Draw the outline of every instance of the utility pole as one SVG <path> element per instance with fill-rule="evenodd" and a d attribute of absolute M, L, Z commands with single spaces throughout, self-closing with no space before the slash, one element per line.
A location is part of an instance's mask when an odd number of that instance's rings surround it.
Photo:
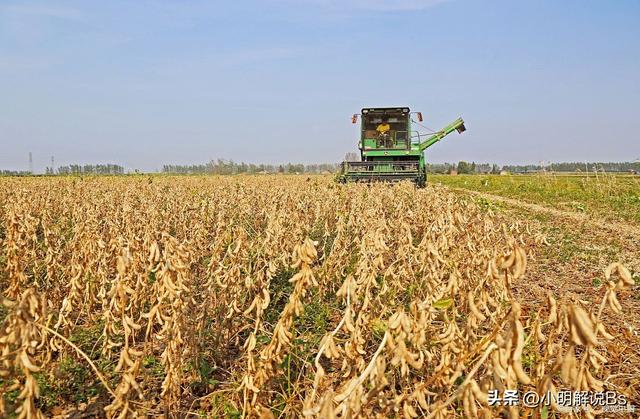
<path fill-rule="evenodd" d="M 32 152 L 29 152 L 29 173 L 32 174 L 33 174 L 33 165 Z"/>
<path fill-rule="evenodd" d="M 51 159 L 51 174 L 55 174 L 54 163 L 54 157 L 52 154 Z"/>

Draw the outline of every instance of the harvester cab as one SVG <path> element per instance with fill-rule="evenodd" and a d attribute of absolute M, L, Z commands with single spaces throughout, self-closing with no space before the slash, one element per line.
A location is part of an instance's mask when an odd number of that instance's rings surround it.
<path fill-rule="evenodd" d="M 412 113 L 406 106 L 397 108 L 363 108 L 360 114 L 353 115 L 352 122 L 356 124 L 359 116 L 361 121 L 360 138 L 358 146 L 360 151 L 360 161 L 343 161 L 339 177 L 340 182 L 361 182 L 384 181 L 394 182 L 404 180 L 410 180 L 421 186 L 426 185 L 426 168 L 424 156 L 424 151 L 453 131 L 461 132 L 465 131 L 464 121 L 459 118 L 440 131 L 424 135 L 412 130 L 412 123 L 422 122 L 422 116 L 420 112 Z M 418 121 L 413 121 L 412 115 L 416 116 Z"/>

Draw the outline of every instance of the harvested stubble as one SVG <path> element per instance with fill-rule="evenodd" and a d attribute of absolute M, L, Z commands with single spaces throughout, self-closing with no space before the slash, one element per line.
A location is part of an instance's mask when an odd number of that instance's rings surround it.
<path fill-rule="evenodd" d="M 623 311 L 615 292 L 634 283 L 628 270 L 616 263 L 609 268 L 601 304 L 586 306 L 574 301 L 560 303 L 549 293 L 547 306 L 530 306 L 512 296 L 512 283 L 526 277 L 527 261 L 545 238 L 531 233 L 525 225 L 500 218 L 439 189 L 416 190 L 410 185 L 335 185 L 328 178 L 278 177 L 140 177 L 132 178 L 0 179 L 2 266 L 1 287 L 5 309 L 0 338 L 0 413 L 31 417 L 88 408 L 57 390 L 71 384 L 57 379 L 63 360 L 71 358 L 91 372 L 80 385 L 96 385 L 98 394 L 86 401 L 108 417 L 203 414 L 214 415 L 355 417 L 429 417 L 521 415 L 540 416 L 540 411 L 487 405 L 488 389 L 512 389 L 545 391 L 614 389 L 632 399 L 638 394 L 632 378 L 615 381 L 621 364 L 609 363 L 608 341 L 614 338 L 600 319 L 604 310 Z M 98 330 L 99 339 L 83 344 L 78 337 L 85 330 Z"/>

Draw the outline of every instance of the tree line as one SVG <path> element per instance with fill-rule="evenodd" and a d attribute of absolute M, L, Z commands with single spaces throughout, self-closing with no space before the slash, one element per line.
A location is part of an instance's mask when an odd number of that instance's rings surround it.
<path fill-rule="evenodd" d="M 592 172 L 596 171 L 603 172 L 629 172 L 631 171 L 640 172 L 640 161 L 634 162 L 569 162 L 551 163 L 547 165 L 508 165 L 503 167 L 504 170 L 515 172 L 525 172 L 547 170 L 545 171 L 568 172 Z"/>
<path fill-rule="evenodd" d="M 626 173 L 631 172 L 640 173 L 640 162 L 571 162 L 551 163 L 547 165 L 506 165 L 500 166 L 496 164 L 461 161 L 457 163 L 427 163 L 427 171 L 430 173 L 449 173 L 455 170 L 458 174 L 498 174 L 503 171 L 511 173 L 529 173 L 546 171 L 555 172 L 617 172 Z"/>
<path fill-rule="evenodd" d="M 511 173 L 529 173 L 546 171 L 559 172 L 616 172 L 627 173 L 631 172 L 640 173 L 640 161 L 632 162 L 571 162 L 551 163 L 547 165 L 506 165 L 500 166 L 496 164 L 460 161 L 456 163 L 426 163 L 427 173 L 450 173 L 454 171 L 460 174 L 498 174 L 504 171 Z M 336 173 L 341 165 L 332 163 L 314 164 L 289 163 L 283 164 L 258 164 L 241 162 L 237 163 L 232 160 L 219 159 L 202 164 L 185 165 L 167 164 L 162 167 L 161 172 L 167 174 L 206 174 L 229 175 L 235 174 L 284 173 L 292 174 L 301 173 L 311 174 Z M 56 168 L 46 167 L 45 175 L 122 175 L 126 173 L 124 166 L 113 164 L 102 164 L 90 165 L 70 164 Z M 29 171 L 11 170 L 0 170 L 0 176 L 27 176 L 33 174 Z M 133 173 L 140 173 L 137 169 Z"/>
<path fill-rule="evenodd" d="M 188 165 L 164 165 L 162 169 L 162 173 L 173 174 L 217 174 L 222 175 L 247 173 L 247 174 L 270 173 L 287 173 L 291 174 L 298 173 L 310 173 L 315 174 L 336 172 L 338 165 L 333 163 L 315 164 L 311 164 L 289 163 L 276 165 L 272 164 L 257 164 L 241 162 L 237 163 L 232 160 L 217 159 L 204 164 Z"/>
<path fill-rule="evenodd" d="M 10 170 L 0 170 L 0 176 L 27 176 L 32 174 L 32 173 L 28 171 Z"/>
<path fill-rule="evenodd" d="M 125 174 L 125 169 L 123 166 L 115 164 L 99 164 L 93 165 L 87 164 L 83 165 L 75 164 L 69 164 L 71 165 L 60 166 L 55 170 L 51 167 L 47 167 L 44 174 L 51 175 L 57 174 L 60 175 L 120 175 Z"/>

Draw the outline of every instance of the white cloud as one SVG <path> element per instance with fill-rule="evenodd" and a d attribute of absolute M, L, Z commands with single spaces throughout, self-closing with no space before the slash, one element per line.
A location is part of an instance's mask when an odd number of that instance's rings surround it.
<path fill-rule="evenodd" d="M 52 6 L 42 2 L 32 2 L 28 3 L 22 2 L 15 2 L 0 7 L 0 36 L 5 36 L 20 45 L 35 45 L 50 39 L 51 35 L 71 26 L 86 23 L 86 17 L 79 9 L 59 6 Z"/>
<path fill-rule="evenodd" d="M 353 10 L 378 11 L 382 12 L 389 11 L 411 11 L 427 9 L 436 5 L 451 0 L 302 0 L 299 3 L 323 7 L 333 10 Z"/>
<path fill-rule="evenodd" d="M 83 14 L 77 9 L 61 7 L 54 7 L 43 4 L 34 4 L 17 4 L 8 6 L 4 8 L 5 12 L 12 15 L 24 15 L 45 17 L 59 19 L 80 21 L 84 20 Z"/>

